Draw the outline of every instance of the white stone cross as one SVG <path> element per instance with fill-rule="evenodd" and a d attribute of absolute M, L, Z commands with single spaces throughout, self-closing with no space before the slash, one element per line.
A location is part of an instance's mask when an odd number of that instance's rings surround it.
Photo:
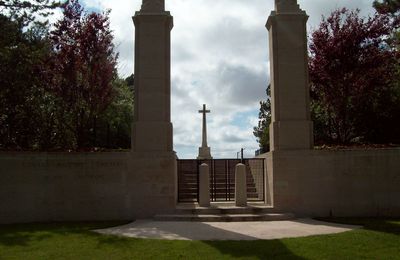
<path fill-rule="evenodd" d="M 202 147 L 207 147 L 207 136 L 206 119 L 206 114 L 211 112 L 210 110 L 206 110 L 206 104 L 203 104 L 203 109 L 198 112 L 203 114 L 203 118 L 202 133 Z"/>

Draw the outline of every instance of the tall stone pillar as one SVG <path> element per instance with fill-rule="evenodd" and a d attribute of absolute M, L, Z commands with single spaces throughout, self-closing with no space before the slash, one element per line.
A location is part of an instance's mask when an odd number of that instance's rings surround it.
<path fill-rule="evenodd" d="M 305 11 L 301 10 L 296 0 L 275 0 L 275 9 L 271 14 L 267 22 L 266 26 L 269 31 L 270 49 L 271 86 L 272 108 L 272 122 L 270 126 L 270 137 L 271 151 L 286 150 L 300 150 L 311 149 L 313 146 L 313 126 L 310 116 L 309 91 L 308 65 L 307 42 L 306 25 L 308 17 Z"/>
<path fill-rule="evenodd" d="M 164 6 L 164 0 L 144 0 L 140 11 L 136 13 L 133 19 L 135 26 L 135 69 L 134 73 L 135 77 L 134 117 L 132 141 L 132 150 L 135 152 L 173 152 L 173 133 L 170 112 L 171 87 L 170 78 L 170 32 L 173 26 L 173 19 L 169 12 L 165 11 Z"/>
<path fill-rule="evenodd" d="M 171 97 L 170 58 L 170 32 L 173 26 L 173 19 L 169 12 L 165 11 L 164 0 L 143 0 L 141 10 L 135 13 L 133 19 L 135 27 L 135 45 L 134 118 L 132 136 L 131 160 L 129 162 L 130 173 L 126 180 L 128 193 L 126 203 L 135 218 L 150 218 L 158 214 L 172 213 L 175 208 L 177 199 L 177 187 L 176 156 L 173 150 L 173 130 L 171 120 L 171 109 L 170 101 Z"/>

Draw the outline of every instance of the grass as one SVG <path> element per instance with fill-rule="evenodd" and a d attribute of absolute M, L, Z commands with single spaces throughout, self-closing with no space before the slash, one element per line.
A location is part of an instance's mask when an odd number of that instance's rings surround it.
<path fill-rule="evenodd" d="M 400 219 L 329 219 L 329 221 L 350 224 L 364 225 L 366 228 L 338 234 L 289 239 L 262 241 L 172 241 L 137 239 L 100 235 L 90 230 L 107 227 L 122 224 L 117 222 L 99 223 L 62 223 L 40 224 L 0 225 L 0 259 L 229 259 L 233 258 L 250 259 L 400 259 Z"/>

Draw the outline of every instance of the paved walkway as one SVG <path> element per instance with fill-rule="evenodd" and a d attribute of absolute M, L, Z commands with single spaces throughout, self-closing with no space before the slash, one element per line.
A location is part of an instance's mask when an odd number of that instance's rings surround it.
<path fill-rule="evenodd" d="M 353 226 L 329 223 L 308 219 L 296 219 L 298 220 L 284 221 L 256 222 L 167 222 L 147 220 L 139 220 L 123 226 L 99 230 L 95 232 L 138 238 L 156 239 L 179 240 L 241 240 L 276 239 L 308 236 L 315 235 L 339 233 L 359 228 L 359 226 Z"/>

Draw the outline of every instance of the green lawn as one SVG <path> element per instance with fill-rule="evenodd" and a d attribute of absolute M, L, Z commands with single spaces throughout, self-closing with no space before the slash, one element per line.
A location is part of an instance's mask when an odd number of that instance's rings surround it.
<path fill-rule="evenodd" d="M 365 225 L 364 229 L 356 230 L 339 234 L 289 239 L 262 241 L 172 241 L 134 239 L 100 235 L 89 230 L 117 225 L 122 223 L 82 223 L 62 224 L 58 223 L 46 224 L 0 225 L 0 259 L 192 259 L 228 259 L 232 258 L 253 259 L 383 259 L 400 259 L 400 219 L 331 219 L 331 221 L 350 224 Z"/>

